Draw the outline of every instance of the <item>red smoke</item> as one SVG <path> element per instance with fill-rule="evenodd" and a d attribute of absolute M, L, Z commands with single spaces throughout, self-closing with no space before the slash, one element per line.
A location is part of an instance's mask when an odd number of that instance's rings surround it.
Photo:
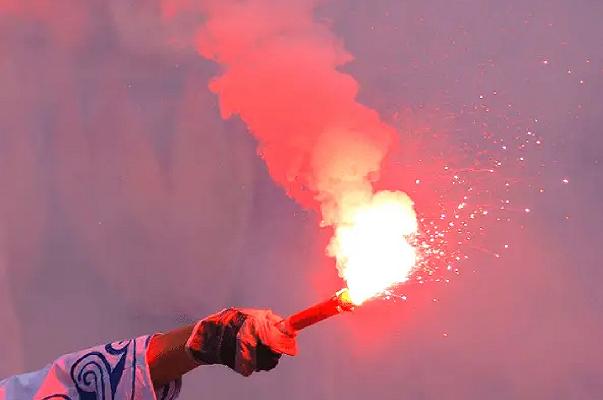
<path fill-rule="evenodd" d="M 338 221 L 341 204 L 372 192 L 371 183 L 377 176 L 381 163 L 394 139 L 395 131 L 382 122 L 375 111 L 357 102 L 358 83 L 350 76 L 337 69 L 351 59 L 340 41 L 331 33 L 326 24 L 316 21 L 313 15 L 315 1 L 253 1 L 205 1 L 202 11 L 206 18 L 197 38 L 197 46 L 200 54 L 219 63 L 222 68 L 221 74 L 210 82 L 210 89 L 219 96 L 221 114 L 225 118 L 238 114 L 258 141 L 258 152 L 265 161 L 273 179 L 285 189 L 287 193 L 302 205 L 314 208 L 321 207 L 326 225 Z M 174 16 L 178 6 L 169 1 L 164 8 L 164 16 Z"/>

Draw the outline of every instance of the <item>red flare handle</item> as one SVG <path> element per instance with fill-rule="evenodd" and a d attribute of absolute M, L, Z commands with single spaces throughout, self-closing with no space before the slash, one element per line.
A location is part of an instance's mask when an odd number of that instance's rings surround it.
<path fill-rule="evenodd" d="M 354 306 L 349 296 L 349 291 L 346 289 L 342 289 L 329 299 L 320 303 L 314 305 L 306 309 L 289 316 L 284 321 L 291 329 L 298 331 L 331 317 L 339 314 L 345 311 L 349 311 L 353 310 Z"/>

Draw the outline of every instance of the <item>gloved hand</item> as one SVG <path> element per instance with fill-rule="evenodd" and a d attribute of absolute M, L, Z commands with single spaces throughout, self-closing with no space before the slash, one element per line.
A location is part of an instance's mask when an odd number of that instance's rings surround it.
<path fill-rule="evenodd" d="M 205 364 L 221 364 L 229 367 L 244 376 L 250 376 L 254 371 L 271 370 L 276 366 L 282 354 L 293 355 L 297 353 L 295 338 L 295 332 L 287 330 L 286 324 L 281 323 L 282 318 L 274 314 L 269 310 L 258 310 L 229 308 L 208 317 L 198 322 L 186 344 L 187 351 L 195 361 Z"/>

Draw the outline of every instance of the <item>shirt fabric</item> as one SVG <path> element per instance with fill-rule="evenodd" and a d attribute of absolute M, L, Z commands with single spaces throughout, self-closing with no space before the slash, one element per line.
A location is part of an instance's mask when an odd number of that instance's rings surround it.
<path fill-rule="evenodd" d="M 134 339 L 121 341 L 95 347 L 82 351 L 62 356 L 39 371 L 14 376 L 0 381 L 0 400 L 157 400 L 172 400 L 177 398 L 181 387 L 181 379 L 174 381 L 155 391 L 151 379 L 146 354 L 149 343 L 152 336 L 145 336 Z"/>

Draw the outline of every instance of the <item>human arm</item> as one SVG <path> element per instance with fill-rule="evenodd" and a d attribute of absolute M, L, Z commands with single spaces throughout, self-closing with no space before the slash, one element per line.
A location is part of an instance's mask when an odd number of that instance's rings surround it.
<path fill-rule="evenodd" d="M 158 334 L 152 337 L 147 352 L 147 358 L 152 381 L 155 388 L 160 387 L 171 381 L 178 379 L 188 372 L 202 364 L 193 359 L 186 350 L 186 343 L 191 335 L 195 326 L 196 325 L 192 324 L 174 330 L 164 334 Z"/>
<path fill-rule="evenodd" d="M 196 324 L 183 327 L 164 334 L 158 334 L 152 338 L 147 354 L 152 381 L 155 387 L 160 387 L 166 383 L 178 378 L 200 365 L 222 364 L 245 376 L 257 371 L 272 369 L 276 366 L 282 354 L 295 355 L 297 351 L 295 340 L 295 332 L 287 331 L 280 318 L 268 310 L 258 310 L 230 308 L 209 316 Z"/>
<path fill-rule="evenodd" d="M 168 332 L 99 346 L 62 356 L 39 371 L 11 377 L 0 382 L 0 400 L 26 399 L 47 400 L 56 399 L 71 400 L 89 398 L 103 398 L 142 400 L 171 400 L 177 397 L 181 384 L 181 376 L 198 366 L 206 364 L 224 364 L 246 377 L 255 371 L 272 369 L 276 366 L 281 354 L 296 354 L 295 335 L 282 330 L 279 317 L 268 311 L 228 309 L 203 319 L 194 325 L 184 326 Z"/>

